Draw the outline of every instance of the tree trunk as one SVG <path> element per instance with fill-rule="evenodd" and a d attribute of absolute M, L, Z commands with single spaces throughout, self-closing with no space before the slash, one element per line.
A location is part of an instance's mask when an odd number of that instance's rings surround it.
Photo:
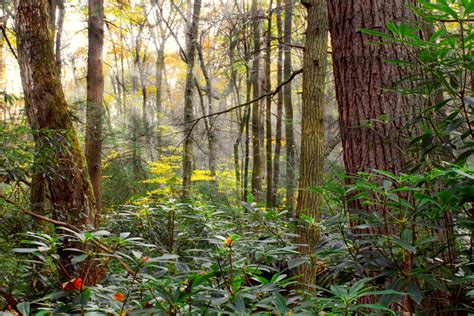
<path fill-rule="evenodd" d="M 95 212 L 95 202 L 84 159 L 71 118 L 70 112 L 66 102 L 57 69 L 55 65 L 53 36 L 48 22 L 50 5 L 48 0 L 19 0 L 17 7 L 16 25 L 18 49 L 18 57 L 25 99 L 25 106 L 29 123 L 34 132 L 34 137 L 40 154 L 44 159 L 43 167 L 47 175 L 46 180 L 49 189 L 54 218 L 79 226 L 93 223 Z"/>
<path fill-rule="evenodd" d="M 291 81 L 284 86 L 284 93 L 285 123 L 286 145 L 286 203 L 291 212 L 293 213 L 294 205 L 294 200 L 296 181 L 295 171 L 296 157 L 296 148 L 294 136 L 293 123 L 292 87 Z M 284 41 L 284 62 L 283 77 L 284 81 L 288 81 L 292 73 L 291 45 L 292 31 L 293 0 L 286 0 L 285 5 Z"/>
<path fill-rule="evenodd" d="M 186 39 L 186 76 L 184 96 L 185 105 L 184 112 L 185 135 L 183 161 L 183 173 L 182 177 L 183 189 L 182 196 L 189 199 L 191 187 L 191 180 L 193 169 L 193 142 L 191 137 L 193 114 L 194 110 L 193 101 L 194 71 L 194 67 L 196 52 L 196 44 L 198 37 L 198 31 L 201 6 L 201 0 L 195 0 L 194 3 L 191 23 L 188 28 Z"/>
<path fill-rule="evenodd" d="M 408 51 L 400 45 L 374 45 L 369 43 L 375 39 L 363 34 L 358 29 L 365 28 L 386 33 L 386 24 L 393 21 L 414 21 L 414 16 L 407 5 L 416 5 L 417 0 L 395 0 L 391 1 L 379 0 L 342 0 L 329 2 L 330 29 L 331 33 L 333 65 L 339 113 L 339 121 L 344 157 L 344 163 L 347 176 L 346 181 L 350 183 L 350 177 L 361 171 L 369 171 L 373 169 L 381 169 L 398 174 L 404 169 L 407 147 L 407 137 L 409 132 L 405 126 L 405 118 L 411 111 L 410 104 L 399 94 L 383 91 L 384 88 L 393 88 L 399 80 L 408 76 L 398 65 L 387 63 L 386 60 L 410 60 Z M 359 200 L 350 200 L 347 207 L 351 215 L 352 225 L 356 225 L 362 216 L 377 212 L 383 217 L 387 215 L 369 205 L 362 205 Z M 372 234 L 394 234 L 395 227 L 391 224 L 387 229 L 383 228 L 356 230 L 355 233 Z M 367 258 L 361 258 L 360 263 L 369 266 L 373 260 L 369 257 L 370 247 L 366 247 L 362 255 Z M 372 296 L 366 296 L 361 303 L 373 303 L 376 299 Z"/>
<path fill-rule="evenodd" d="M 162 150 L 163 142 L 162 138 L 163 136 L 161 129 L 161 124 L 163 120 L 163 113 L 162 98 L 163 93 L 162 84 L 163 80 L 164 60 L 164 47 L 165 41 L 163 40 L 160 44 L 159 49 L 157 50 L 155 86 L 156 86 L 155 104 L 156 108 L 156 132 L 157 130 L 156 139 L 156 146 L 157 160 L 159 159 Z"/>
<path fill-rule="evenodd" d="M 4 44 L 4 37 L 3 32 L 4 24 L 6 19 L 2 16 L 0 16 L 0 94 L 0 125 L 1 127 L 4 123 L 5 115 L 5 105 L 6 107 L 5 98 L 5 88 L 6 84 L 5 79 L 6 78 L 5 73 L 6 68 L 5 67 L 3 52 Z"/>
<path fill-rule="evenodd" d="M 101 163 L 102 145 L 103 109 L 104 80 L 103 75 L 103 63 L 102 59 L 104 40 L 104 9 L 103 0 L 89 0 L 88 34 L 89 48 L 88 53 L 87 76 L 87 115 L 86 138 L 86 156 L 89 174 L 93 188 L 99 216 L 101 205 L 101 186 L 102 170 Z"/>
<path fill-rule="evenodd" d="M 62 39 L 62 35 L 66 11 L 65 10 L 64 0 L 56 0 L 58 8 L 59 8 L 59 14 L 57 23 L 57 27 L 55 45 L 55 50 L 56 66 L 58 70 L 58 73 L 61 74 L 62 62 L 61 49 Z"/>
<path fill-rule="evenodd" d="M 273 195 L 272 193 L 273 205 L 279 205 L 278 191 L 279 187 L 280 171 L 280 161 L 282 145 L 282 128 L 283 106 L 283 91 L 284 90 L 280 89 L 277 94 L 277 112 L 276 116 L 275 139 L 274 157 L 273 176 Z M 278 86 L 282 83 L 283 79 L 283 47 L 281 44 L 280 40 L 279 41 L 277 57 L 277 82 Z M 277 25 L 278 39 L 282 38 L 283 34 L 282 15 L 282 9 L 281 0 L 277 0 Z"/>
<path fill-rule="evenodd" d="M 267 176 L 266 197 L 267 207 L 274 207 L 273 190 L 273 173 L 272 150 L 272 96 L 270 95 L 271 89 L 271 46 L 272 24 L 272 7 L 273 1 L 271 0 L 270 1 L 268 12 L 266 40 L 265 61 L 265 93 L 269 95 L 266 98 L 266 115 L 265 119 L 266 139 L 266 172 Z"/>
<path fill-rule="evenodd" d="M 302 0 L 301 3 L 307 8 L 308 14 L 307 19 L 306 40 L 304 53 L 303 70 L 302 114 L 300 170 L 298 200 L 296 212 L 299 219 L 303 215 L 319 220 L 320 216 L 320 211 L 322 199 L 321 195 L 308 189 L 323 186 L 324 172 L 324 159 L 325 155 L 324 146 L 325 89 L 325 83 L 329 26 L 326 0 Z M 307 245 L 300 250 L 310 256 L 310 265 L 301 265 L 298 274 L 303 274 L 302 282 L 314 285 L 316 280 L 317 263 L 314 254 L 316 244 L 319 239 L 319 232 L 315 226 L 299 224 L 297 243 Z"/>
<path fill-rule="evenodd" d="M 217 139 L 215 130 L 214 125 L 215 119 L 211 117 L 206 119 L 206 129 L 208 145 L 208 165 L 210 172 L 210 176 L 215 179 L 212 179 L 213 189 L 217 190 L 216 172 L 217 166 Z M 211 79 L 207 70 L 203 54 L 201 45 L 197 45 L 197 50 L 199 58 L 202 73 L 206 83 L 206 88 L 207 104 L 208 108 L 207 110 L 207 114 L 213 113 L 213 89 Z M 207 115 L 205 111 L 203 111 L 203 115 Z"/>
<path fill-rule="evenodd" d="M 261 140 L 260 132 L 262 123 L 260 118 L 261 114 L 260 105 L 260 101 L 256 100 L 252 105 L 252 147 L 253 155 L 252 178 L 252 193 L 257 201 L 261 201 L 263 197 L 263 157 L 263 145 L 260 140 Z M 252 79 L 253 99 L 257 99 L 260 95 L 260 52 L 261 48 L 260 37 L 261 35 L 257 0 L 252 0 L 252 23 L 254 48 L 252 68 Z"/>

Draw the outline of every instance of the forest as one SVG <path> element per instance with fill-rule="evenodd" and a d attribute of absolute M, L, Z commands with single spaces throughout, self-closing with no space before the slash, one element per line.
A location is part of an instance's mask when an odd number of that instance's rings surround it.
<path fill-rule="evenodd" d="M 0 13 L 0 315 L 473 315 L 474 309 L 474 0 L 1 0 Z"/>

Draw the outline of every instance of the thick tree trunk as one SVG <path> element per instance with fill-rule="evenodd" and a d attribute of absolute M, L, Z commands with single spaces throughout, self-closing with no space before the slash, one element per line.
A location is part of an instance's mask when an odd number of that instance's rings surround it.
<path fill-rule="evenodd" d="M 388 170 L 396 173 L 402 170 L 403 166 L 406 146 L 405 138 L 406 134 L 403 128 L 403 119 L 409 110 L 403 99 L 399 94 L 391 93 L 384 93 L 381 89 L 393 87 L 405 74 L 401 73 L 400 66 L 386 63 L 386 59 L 397 59 L 404 60 L 409 59 L 408 52 L 402 47 L 398 45 L 371 45 L 372 38 L 359 32 L 359 28 L 365 28 L 384 31 L 387 23 L 397 20 L 414 19 L 409 9 L 405 8 L 407 4 L 415 5 L 415 0 L 406 1 L 398 0 L 388 2 L 382 0 L 372 1 L 364 0 L 360 1 L 350 0 L 348 1 L 329 1 L 329 11 L 331 19 L 331 29 L 334 72 L 337 98 L 339 106 L 341 136 L 344 153 L 344 163 L 348 174 L 353 175 L 360 171 L 367 171 L 374 168 Z M 380 123 L 382 115 L 387 116 L 389 123 Z"/>
<path fill-rule="evenodd" d="M 186 76 L 184 96 L 185 105 L 184 112 L 185 135 L 183 159 L 183 173 L 182 177 L 183 189 L 182 196 L 187 199 L 190 195 L 191 185 L 191 180 L 193 169 L 193 143 L 191 133 L 194 108 L 193 103 L 194 71 L 194 67 L 196 52 L 196 44 L 198 37 L 198 31 L 201 6 L 201 0 L 195 0 L 194 3 L 191 23 L 188 28 L 186 39 Z"/>
<path fill-rule="evenodd" d="M 296 181 L 296 148 L 294 136 L 293 123 L 292 87 L 290 82 L 284 86 L 284 89 L 285 128 L 286 140 L 286 203 L 291 212 L 293 212 Z M 285 7 L 284 40 L 284 64 L 283 77 L 284 81 L 288 81 L 292 73 L 291 43 L 292 33 L 292 28 L 293 0 L 285 0 Z"/>
<path fill-rule="evenodd" d="M 339 0 L 328 2 L 329 9 L 333 64 L 336 92 L 339 110 L 339 121 L 344 157 L 344 163 L 349 183 L 349 177 L 361 171 L 369 171 L 373 169 L 382 169 L 398 174 L 403 170 L 407 153 L 407 138 L 409 131 L 405 126 L 406 117 L 411 111 L 410 104 L 399 94 L 383 91 L 384 88 L 393 88 L 399 80 L 408 76 L 398 65 L 387 63 L 386 60 L 410 60 L 408 51 L 400 45 L 374 45 L 369 43 L 375 39 L 363 34 L 358 29 L 365 28 L 385 32 L 387 22 L 414 20 L 414 16 L 407 5 L 416 5 L 417 0 L 395 0 L 391 1 L 379 0 Z M 347 203 L 353 225 L 358 223 L 358 219 L 378 211 L 382 217 L 387 215 L 368 205 L 363 205 L 357 200 Z M 386 229 L 381 228 L 362 230 L 363 234 L 393 234 L 396 229 L 392 224 Z M 367 246 L 362 254 L 367 258 L 361 259 L 360 264 L 369 266 L 373 260 L 370 256 L 371 248 Z M 375 298 L 367 295 L 362 302 L 367 303 L 375 302 Z M 405 305 L 407 311 L 409 311 L 409 297 Z"/>
<path fill-rule="evenodd" d="M 58 72 L 55 65 L 53 35 L 48 19 L 50 6 L 48 0 L 19 0 L 17 7 L 16 25 L 18 49 L 18 57 L 25 99 L 25 105 L 29 123 L 34 132 L 35 139 L 39 153 L 44 159 L 43 168 L 47 174 L 46 180 L 48 185 L 54 218 L 79 226 L 93 223 L 95 212 L 95 202 L 84 159 L 72 122 L 70 112 L 64 96 Z"/>
<path fill-rule="evenodd" d="M 261 201 L 263 198 L 263 170 L 264 164 L 263 159 L 264 145 L 261 141 L 261 116 L 260 101 L 255 101 L 252 105 L 252 150 L 253 154 L 252 177 L 252 193 L 257 201 Z M 252 81 L 253 99 L 257 99 L 260 95 L 260 65 L 261 35 L 259 18 L 258 13 L 258 0 L 253 0 L 251 12 L 252 16 L 252 22 L 254 50 L 252 68 Z"/>
<path fill-rule="evenodd" d="M 89 0 L 88 35 L 89 46 L 88 53 L 87 78 L 87 116 L 86 139 L 86 156 L 89 174 L 93 188 L 97 206 L 98 213 L 100 213 L 101 203 L 101 187 L 102 169 L 101 165 L 102 149 L 103 105 L 104 84 L 103 71 L 103 63 L 102 59 L 104 40 L 104 9 L 103 0 Z"/>
<path fill-rule="evenodd" d="M 327 59 L 328 36 L 329 26 L 326 0 L 302 0 L 301 2 L 308 10 L 305 49 L 304 53 L 303 70 L 302 114 L 300 170 L 298 200 L 296 213 L 298 218 L 305 215 L 318 220 L 320 216 L 320 210 L 322 199 L 320 194 L 308 189 L 323 185 L 324 173 L 324 128 L 325 106 L 325 82 Z M 310 265 L 301 265 L 299 274 L 303 274 L 302 282 L 315 285 L 317 266 L 316 259 L 314 255 L 315 246 L 319 239 L 319 231 L 314 227 L 300 223 L 301 225 L 298 230 L 298 243 L 306 245 L 300 249 L 310 257 Z"/>

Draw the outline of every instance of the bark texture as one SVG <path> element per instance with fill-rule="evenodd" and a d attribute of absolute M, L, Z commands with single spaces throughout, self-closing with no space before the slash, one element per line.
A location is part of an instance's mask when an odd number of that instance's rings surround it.
<path fill-rule="evenodd" d="M 100 213 L 101 199 L 101 188 L 102 168 L 101 164 L 102 142 L 103 110 L 104 79 L 103 76 L 103 59 L 102 61 L 104 38 L 104 9 L 103 0 L 89 0 L 88 35 L 89 46 L 88 53 L 87 78 L 87 116 L 86 139 L 86 157 L 89 174 L 93 188 L 98 211 Z"/>
<path fill-rule="evenodd" d="M 290 82 L 284 86 L 285 129 L 286 143 L 286 200 L 287 206 L 293 213 L 294 205 L 294 201 L 296 182 L 296 149 L 293 126 L 294 121 L 293 116 L 292 91 L 292 86 Z M 285 3 L 284 42 L 284 61 L 283 78 L 285 82 L 291 77 L 292 71 L 291 45 L 292 31 L 293 0 L 286 0 Z"/>
<path fill-rule="evenodd" d="M 260 202 L 263 198 L 263 194 L 264 150 L 264 145 L 261 139 L 261 123 L 262 125 L 261 116 L 260 101 L 255 101 L 252 105 L 252 116 L 251 120 L 252 130 L 252 150 L 253 154 L 252 177 L 252 193 L 256 200 Z M 261 30 L 261 24 L 259 20 L 258 0 L 253 0 L 251 9 L 252 17 L 252 24 L 254 49 L 252 67 L 252 96 L 254 100 L 259 97 L 261 88 L 260 83 L 260 70 Z"/>
<path fill-rule="evenodd" d="M 370 42 L 378 39 L 362 34 L 359 30 L 363 28 L 385 32 L 387 23 L 395 21 L 414 21 L 414 16 L 407 5 L 416 5 L 417 0 L 338 0 L 328 2 L 332 48 L 333 65 L 339 113 L 339 120 L 347 181 L 351 182 L 349 177 L 361 171 L 369 171 L 373 169 L 382 169 L 398 174 L 405 168 L 407 154 L 407 145 L 406 140 L 409 135 L 409 130 L 406 126 L 407 117 L 412 111 L 411 106 L 401 94 L 383 91 L 387 88 L 394 88 L 399 80 L 405 78 L 409 75 L 397 65 L 385 61 L 391 59 L 410 60 L 408 51 L 400 45 L 374 45 Z M 384 211 L 373 206 L 362 204 L 360 200 L 350 200 L 347 206 L 351 216 L 352 226 L 356 225 L 367 216 L 377 213 L 388 222 L 392 221 Z M 372 247 L 365 247 L 360 252 L 359 262 L 371 276 L 381 272 L 373 268 L 373 257 L 380 254 Z M 387 227 L 356 230 L 357 238 L 373 234 L 394 235 L 398 234 L 396 225 L 385 225 Z M 411 298 L 406 298 L 396 309 L 410 312 Z M 377 298 L 366 295 L 359 303 L 375 303 Z"/>
<path fill-rule="evenodd" d="M 344 153 L 344 164 L 349 175 L 375 168 L 388 170 L 397 173 L 403 169 L 406 145 L 405 140 L 404 119 L 410 109 L 399 94 L 386 92 L 382 89 L 394 87 L 397 81 L 406 76 L 397 65 L 386 63 L 387 59 L 409 60 L 408 52 L 400 45 L 373 45 L 369 43 L 375 39 L 358 31 L 363 28 L 385 32 L 387 22 L 415 19 L 406 5 L 415 5 L 416 1 L 412 0 L 377 1 L 361 0 L 339 1 L 329 1 L 329 12 L 330 16 L 334 73 L 337 99 L 339 108 L 341 136 Z M 380 122 L 384 120 L 389 123 Z"/>
<path fill-rule="evenodd" d="M 266 150 L 266 202 L 268 207 L 274 207 L 273 190 L 273 174 L 272 151 L 272 98 L 270 94 L 271 90 L 271 46 L 272 24 L 272 7 L 273 1 L 271 0 L 269 5 L 267 21 L 265 57 L 265 94 L 269 95 L 265 98 L 266 104 L 265 130 L 266 136 L 266 142 L 265 146 Z"/>
<path fill-rule="evenodd" d="M 320 194 L 307 189 L 323 186 L 324 172 L 324 159 L 325 155 L 324 144 L 325 91 L 325 80 L 327 60 L 328 34 L 329 26 L 326 0 L 302 0 L 301 2 L 307 9 L 308 14 L 307 19 L 306 39 L 303 66 L 302 119 L 301 137 L 302 141 L 301 146 L 299 188 L 297 208 L 296 212 L 298 217 L 305 215 L 316 219 L 320 219 L 320 210 L 322 199 Z M 319 238 L 319 230 L 315 227 L 302 224 L 298 231 L 299 235 L 298 243 L 306 245 L 300 250 L 310 256 L 310 265 L 301 265 L 299 273 L 303 274 L 302 281 L 307 284 L 315 284 L 316 278 L 317 264 L 313 254 Z"/>
<path fill-rule="evenodd" d="M 280 200 L 278 196 L 278 191 L 280 180 L 280 163 L 282 144 L 283 98 L 283 90 L 279 89 L 277 96 L 277 111 L 276 115 L 275 138 L 275 142 L 273 166 L 273 192 L 272 197 L 273 201 L 273 205 L 278 206 Z M 277 56 L 277 84 L 279 87 L 283 80 L 283 47 L 279 41 Z M 281 0 L 277 0 L 276 18 L 278 38 L 282 38 L 283 34 L 282 11 L 282 5 Z"/>
<path fill-rule="evenodd" d="M 52 205 L 54 218 L 79 226 L 91 223 L 95 213 L 95 202 L 85 163 L 72 122 L 70 112 L 66 102 L 57 69 L 55 64 L 53 34 L 49 20 L 49 13 L 50 5 L 48 0 L 20 0 L 17 5 L 16 24 L 18 51 L 18 57 L 25 99 L 25 105 L 29 123 L 34 132 L 34 137 L 43 163 L 43 167 Z"/>
<path fill-rule="evenodd" d="M 194 73 L 194 68 L 196 53 L 196 48 L 198 36 L 198 30 L 201 7 L 201 0 L 195 0 L 194 3 L 191 23 L 187 31 L 186 42 L 186 60 L 187 64 L 186 69 L 186 76 L 184 96 L 185 101 L 184 116 L 184 124 L 186 124 L 185 133 L 183 164 L 183 197 L 187 198 L 189 196 L 191 188 L 191 180 L 193 169 L 193 142 L 191 137 L 191 133 L 194 108 L 193 101 Z"/>

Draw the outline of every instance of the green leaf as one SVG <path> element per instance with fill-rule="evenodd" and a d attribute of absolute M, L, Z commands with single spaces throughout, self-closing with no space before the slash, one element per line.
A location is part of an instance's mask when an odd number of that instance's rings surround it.
<path fill-rule="evenodd" d="M 409 243 L 398 238 L 389 236 L 389 240 L 407 251 L 412 253 L 415 254 L 416 252 L 416 247 Z"/>
<path fill-rule="evenodd" d="M 422 292 L 421 291 L 417 285 L 417 284 L 411 281 L 407 283 L 407 289 L 408 293 L 417 304 L 420 304 L 423 298 Z"/>
<path fill-rule="evenodd" d="M 369 309 L 382 310 L 390 313 L 394 315 L 395 315 L 395 312 L 394 312 L 390 309 L 382 305 L 378 304 L 360 304 L 359 307 L 364 307 Z"/>
<path fill-rule="evenodd" d="M 275 299 L 274 303 L 278 310 L 281 314 L 287 314 L 288 312 L 287 303 L 286 299 L 282 295 L 278 293 L 274 293 L 273 296 L 274 300 Z"/>
<path fill-rule="evenodd" d="M 28 302 L 21 302 L 23 303 L 19 303 L 17 306 L 18 311 L 24 316 L 29 316 L 30 314 L 30 303 Z"/>
<path fill-rule="evenodd" d="M 37 252 L 40 250 L 37 248 L 15 248 L 11 250 L 12 252 L 21 253 L 32 253 Z"/>

